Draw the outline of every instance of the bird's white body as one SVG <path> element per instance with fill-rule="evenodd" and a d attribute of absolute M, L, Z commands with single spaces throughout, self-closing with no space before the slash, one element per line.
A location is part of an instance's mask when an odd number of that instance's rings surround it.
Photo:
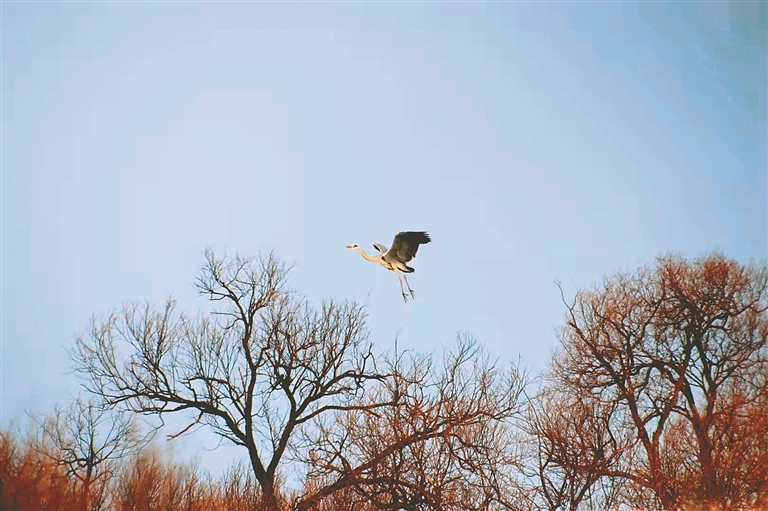
<path fill-rule="evenodd" d="M 419 245 L 428 243 L 432 240 L 426 232 L 412 232 L 401 232 L 396 235 L 391 248 L 375 242 L 373 244 L 375 248 L 379 253 L 375 255 L 369 255 L 362 248 L 357 245 L 350 245 L 346 248 L 358 251 L 366 260 L 377 262 L 390 271 L 394 273 L 400 283 L 403 298 L 407 303 L 407 296 L 405 293 L 401 276 L 404 278 L 409 291 L 413 298 L 415 295 L 409 284 L 405 274 L 415 272 L 413 268 L 408 267 L 406 263 L 412 260 L 415 256 L 418 249 Z"/>

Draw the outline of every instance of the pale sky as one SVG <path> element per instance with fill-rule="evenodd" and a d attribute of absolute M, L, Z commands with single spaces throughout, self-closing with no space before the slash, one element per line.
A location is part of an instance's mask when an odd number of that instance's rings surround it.
<path fill-rule="evenodd" d="M 23 420 L 25 410 L 47 412 L 79 388 L 65 353 L 95 314 L 105 314 L 128 301 L 162 301 L 171 294 L 189 311 L 205 306 L 192 287 L 207 245 L 222 253 L 251 255 L 272 250 L 296 267 L 291 283 L 316 303 L 326 297 L 367 302 L 372 340 L 385 350 L 398 338 L 401 348 L 433 349 L 452 342 L 458 330 L 470 332 L 502 361 L 520 359 L 533 373 L 545 368 L 565 313 L 555 281 L 561 281 L 567 298 L 614 272 L 632 270 L 671 250 L 693 258 L 717 249 L 743 262 L 768 256 L 768 207 L 766 101 L 768 4 L 761 2 L 479 2 L 229 3 L 2 2 L 2 358 L 0 424 Z M 413 262 L 416 300 L 404 305 L 394 276 L 343 247 L 357 243 L 370 252 L 373 240 L 388 245 L 399 230 L 427 230 L 433 238 Z M 232 452 L 225 450 L 201 454 L 208 467 L 228 466 Z M 216 441 L 185 439 L 176 448 L 192 454 Z"/>

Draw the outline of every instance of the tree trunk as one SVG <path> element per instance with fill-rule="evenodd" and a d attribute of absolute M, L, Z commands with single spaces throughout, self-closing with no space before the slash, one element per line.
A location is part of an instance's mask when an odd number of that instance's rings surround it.
<path fill-rule="evenodd" d="M 696 421 L 694 428 L 698 440 L 699 448 L 698 457 L 702 472 L 702 486 L 704 490 L 703 500 L 702 504 L 706 506 L 716 505 L 717 496 L 720 494 L 717 482 L 717 470 L 714 463 L 713 456 L 713 449 L 706 426 L 700 421 Z"/>
<path fill-rule="evenodd" d="M 280 507 L 277 500 L 276 490 L 272 481 L 265 481 L 261 483 L 263 507 L 266 511 L 280 511 Z"/>
<path fill-rule="evenodd" d="M 666 475 L 662 469 L 661 460 L 658 443 L 654 441 L 647 453 L 649 460 L 653 489 L 660 503 L 664 509 L 674 509 L 676 500 L 671 491 Z"/>
<path fill-rule="evenodd" d="M 85 477 L 83 481 L 82 488 L 82 492 L 81 501 L 82 511 L 89 511 L 90 497 L 90 490 L 93 478 L 95 468 L 95 464 L 93 463 L 91 458 L 87 463 Z M 91 453 L 95 452 L 94 451 L 93 445 L 91 445 Z"/>
<path fill-rule="evenodd" d="M 91 477 L 89 473 L 86 478 L 83 482 L 82 489 L 81 501 L 82 511 L 89 511 L 90 498 Z"/>

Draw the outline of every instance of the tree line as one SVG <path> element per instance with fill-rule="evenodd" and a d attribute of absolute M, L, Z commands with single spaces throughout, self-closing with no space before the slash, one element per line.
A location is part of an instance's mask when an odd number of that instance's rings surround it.
<path fill-rule="evenodd" d="M 765 264 L 741 264 L 718 253 L 690 261 L 674 255 L 660 257 L 654 265 L 606 278 L 602 284 L 563 299 L 565 317 L 550 364 L 540 374 L 530 375 L 517 364 L 501 364 L 468 334 L 462 334 L 440 354 L 403 350 L 381 351 L 369 340 L 364 307 L 352 301 L 328 300 L 316 307 L 288 285 L 289 269 L 274 257 L 218 257 L 209 250 L 195 286 L 214 305 L 209 313 L 188 314 L 171 301 L 162 305 L 132 304 L 93 320 L 89 331 L 77 339 L 70 353 L 87 396 L 36 420 L 27 435 L 0 433 L 0 502 L 3 510 L 189 510 L 205 509 L 281 511 L 386 510 L 766 509 L 768 502 L 768 271 Z M 168 436 L 173 439 L 203 426 L 247 454 L 247 464 L 234 466 L 223 478 L 213 479 L 197 467 L 175 465 L 153 455 L 148 445 L 154 431 L 137 426 L 139 416 L 158 419 L 181 417 L 187 422 Z"/>

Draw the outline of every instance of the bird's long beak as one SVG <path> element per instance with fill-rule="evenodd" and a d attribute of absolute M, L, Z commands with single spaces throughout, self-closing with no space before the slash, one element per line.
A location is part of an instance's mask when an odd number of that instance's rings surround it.
<path fill-rule="evenodd" d="M 351 249 L 352 249 L 356 246 L 352 245 L 348 245 L 344 248 Z"/>

